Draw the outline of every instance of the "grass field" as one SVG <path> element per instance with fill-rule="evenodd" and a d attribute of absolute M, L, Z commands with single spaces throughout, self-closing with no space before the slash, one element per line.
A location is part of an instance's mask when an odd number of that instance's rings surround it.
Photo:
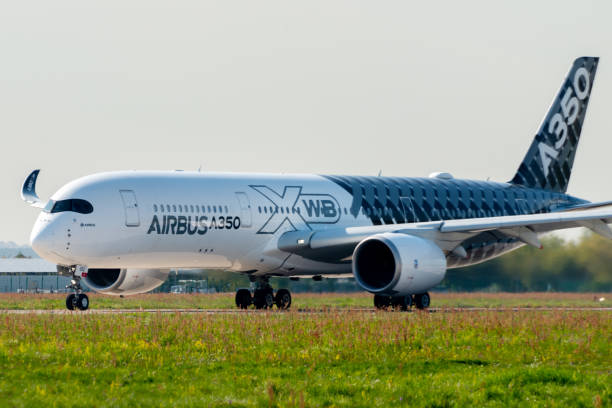
<path fill-rule="evenodd" d="M 612 319 L 608 312 L 587 311 L 403 313 L 333 311 L 319 314 L 248 312 L 226 315 L 156 313 L 152 314 L 91 315 L 77 313 L 66 315 L 0 315 L 0 400 L 3 406 L 77 406 L 81 407 L 152 406 L 265 406 L 294 407 L 309 406 L 344 407 L 397 406 L 573 406 L 600 407 L 612 405 L 612 365 L 611 361 Z"/>
<path fill-rule="evenodd" d="M 612 307 L 612 294 L 590 293 L 532 293 L 432 293 L 432 307 L 556 307 L 560 306 L 575 307 Z M 235 309 L 234 293 L 227 293 L 211 295 L 205 294 L 186 295 L 168 294 L 144 294 L 123 298 L 89 293 L 92 309 L 167 309 L 182 308 L 209 309 Z M 293 308 L 324 308 L 373 307 L 372 294 L 370 293 L 293 294 Z M 0 293 L 0 309 L 65 309 L 64 301 L 66 294 L 26 294 Z"/>
<path fill-rule="evenodd" d="M 363 295 L 311 295 L 295 295 L 296 304 L 325 309 L 324 313 L 311 313 L 246 311 L 234 314 L 146 313 L 110 314 L 0 314 L 0 407 L 48 406 L 109 407 L 153 406 L 158 407 L 345 407 L 400 406 L 413 407 L 494 406 L 599 407 L 612 406 L 612 313 L 605 311 L 528 311 L 416 312 L 412 313 L 353 311 L 338 306 L 369 306 L 372 297 Z M 436 294 L 434 299 L 447 306 L 469 305 L 478 306 L 582 306 L 607 304 L 608 295 L 528 294 Z M 149 295 L 124 299 L 92 297 L 99 307 L 232 307 L 231 295 Z M 63 296 L 2 296 L 2 306 L 13 307 L 18 300 L 35 307 L 48 308 L 63 300 Z M 593 297 L 603 297 L 607 301 L 595 302 Z"/>

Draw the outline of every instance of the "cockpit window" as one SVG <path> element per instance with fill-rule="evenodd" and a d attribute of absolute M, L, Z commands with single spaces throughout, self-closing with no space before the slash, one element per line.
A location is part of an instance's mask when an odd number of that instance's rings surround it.
<path fill-rule="evenodd" d="M 57 200 L 59 201 L 50 200 L 47 204 L 44 209 L 45 212 L 56 213 L 70 211 L 79 213 L 84 214 L 88 214 L 93 212 L 93 207 L 91 203 L 85 200 L 81 199 L 68 199 L 66 200 Z"/>

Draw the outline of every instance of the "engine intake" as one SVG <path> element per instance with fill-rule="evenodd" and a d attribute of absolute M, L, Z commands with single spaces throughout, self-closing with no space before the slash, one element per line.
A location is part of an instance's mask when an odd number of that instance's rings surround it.
<path fill-rule="evenodd" d="M 84 283 L 94 291 L 112 295 L 127 295 L 144 293 L 159 287 L 167 278 L 170 270 L 148 269 L 95 269 L 88 269 L 86 278 L 84 278 Z"/>
<path fill-rule="evenodd" d="M 435 286 L 442 281 L 446 272 L 446 257 L 440 248 L 434 243 L 425 239 L 405 234 L 395 233 L 386 233 L 368 237 L 358 244 L 353 253 L 353 273 L 359 285 L 364 289 L 372 293 L 391 295 L 404 295 L 422 293 Z"/>

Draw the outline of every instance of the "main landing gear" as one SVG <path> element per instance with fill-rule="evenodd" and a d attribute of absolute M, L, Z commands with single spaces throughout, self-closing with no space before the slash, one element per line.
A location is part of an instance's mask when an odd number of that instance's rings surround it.
<path fill-rule="evenodd" d="M 398 309 L 404 311 L 408 311 L 414 304 L 418 310 L 419 309 L 423 310 L 428 308 L 430 304 L 430 296 L 427 292 L 425 293 L 412 295 L 396 296 L 374 295 L 374 306 L 378 309 L 384 310 L 391 309 Z"/>
<path fill-rule="evenodd" d="M 68 310 L 73 310 L 77 309 L 83 311 L 88 309 L 89 305 L 89 300 L 88 296 L 84 293 L 80 284 L 80 280 L 83 274 L 77 272 L 77 267 L 72 266 L 68 271 L 71 275 L 71 284 L 65 287 L 74 291 L 74 293 L 69 294 L 66 299 L 66 306 Z"/>
<path fill-rule="evenodd" d="M 281 289 L 277 290 L 275 295 L 273 289 L 269 283 L 269 279 L 265 277 L 254 279 L 255 284 L 255 288 L 252 295 L 250 289 L 241 289 L 237 290 L 235 298 L 236 306 L 241 309 L 247 309 L 252 303 L 256 309 L 271 309 L 275 304 L 278 309 L 289 309 L 291 302 L 291 295 L 288 289 Z"/>

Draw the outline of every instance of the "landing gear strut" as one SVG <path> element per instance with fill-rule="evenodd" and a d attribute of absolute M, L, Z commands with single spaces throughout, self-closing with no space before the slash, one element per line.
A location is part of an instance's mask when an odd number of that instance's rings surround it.
<path fill-rule="evenodd" d="M 84 293 L 82 288 L 80 282 L 82 275 L 82 271 L 77 272 L 78 266 L 73 266 L 68 269 L 68 271 L 71 275 L 71 284 L 65 287 L 74 291 L 74 293 L 69 294 L 66 299 L 66 306 L 68 310 L 73 310 L 77 309 L 83 311 L 88 309 L 89 305 L 89 300 L 88 296 Z"/>
<path fill-rule="evenodd" d="M 413 304 L 419 309 L 425 309 L 429 307 L 430 303 L 430 297 L 428 293 L 422 293 L 422 294 L 399 296 L 374 295 L 374 305 L 376 309 L 384 310 L 393 309 L 398 309 L 404 311 L 410 310 Z"/>
<path fill-rule="evenodd" d="M 288 289 L 279 289 L 275 295 L 272 287 L 269 283 L 269 278 L 265 277 L 259 277 L 252 280 L 255 284 L 255 288 L 252 295 L 250 289 L 241 289 L 237 290 L 235 298 L 236 306 L 242 309 L 247 309 L 252 303 L 256 309 L 271 309 L 275 304 L 278 309 L 288 309 L 291 304 L 291 295 Z"/>

